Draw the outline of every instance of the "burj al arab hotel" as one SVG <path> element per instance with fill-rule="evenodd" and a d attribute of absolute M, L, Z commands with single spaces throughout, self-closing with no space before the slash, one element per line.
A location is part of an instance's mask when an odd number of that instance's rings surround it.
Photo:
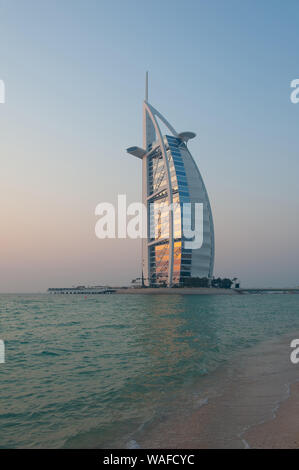
<path fill-rule="evenodd" d="M 146 286 L 170 286 L 184 285 L 186 278 L 212 278 L 214 263 L 214 231 L 212 215 L 209 199 L 201 174 L 187 146 L 188 141 L 197 135 L 192 132 L 177 132 L 161 113 L 154 108 L 148 101 L 148 74 L 146 74 L 146 88 L 145 99 L 143 103 L 143 148 L 135 146 L 127 149 L 128 153 L 142 160 L 142 181 L 143 203 L 147 209 L 147 237 L 142 240 L 142 277 Z M 200 248 L 187 248 L 184 237 L 183 224 L 186 208 L 190 209 L 190 218 L 192 222 L 192 203 L 201 203 L 202 211 L 202 242 Z M 167 135 L 162 135 L 160 127 L 161 121 L 168 130 Z M 155 210 L 155 207 L 173 207 L 173 210 Z"/>

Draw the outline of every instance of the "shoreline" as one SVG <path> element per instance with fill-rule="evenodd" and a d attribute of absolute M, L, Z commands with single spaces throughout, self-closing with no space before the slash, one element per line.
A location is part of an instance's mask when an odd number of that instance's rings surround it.
<path fill-rule="evenodd" d="M 290 362 L 289 355 L 290 336 L 295 337 L 289 333 L 261 343 L 237 354 L 226 366 L 218 369 L 213 373 L 199 380 L 192 388 L 179 394 L 166 415 L 159 417 L 131 438 L 125 447 L 129 449 L 132 442 L 140 448 L 157 449 L 161 448 L 208 449 L 236 449 L 299 448 L 299 385 L 298 380 L 299 364 L 297 367 Z"/>
<path fill-rule="evenodd" d="M 146 295 L 150 294 L 157 295 L 171 295 L 175 294 L 180 295 L 240 295 L 249 294 L 253 295 L 270 294 L 289 294 L 294 295 L 299 294 L 299 288 L 236 288 L 231 288 L 229 289 L 208 287 L 210 288 L 202 287 L 183 287 L 179 288 L 175 287 L 153 288 L 148 287 L 142 288 L 132 288 L 115 288 L 113 294 L 139 294 Z"/>
<path fill-rule="evenodd" d="M 291 295 L 299 294 L 299 288 L 234 288 L 226 289 L 228 288 L 202 287 L 162 287 L 164 288 L 140 287 L 94 287 L 80 288 L 50 288 L 47 293 L 51 295 L 55 294 L 56 295 L 90 295 L 117 294 L 124 295 L 122 294 L 137 295 L 242 295 L 247 294 L 251 295 L 286 294 Z"/>
<path fill-rule="evenodd" d="M 112 294 L 120 294 L 147 295 L 151 294 L 156 295 L 238 295 L 238 293 L 233 289 L 206 288 L 199 287 L 197 288 L 151 288 L 130 288 L 116 289 Z"/>
<path fill-rule="evenodd" d="M 257 425 L 253 426 L 243 434 L 244 441 L 248 444 L 248 448 L 257 449 L 299 449 L 299 421 L 298 417 L 299 413 L 299 383 L 295 382 L 289 386 L 289 390 L 288 397 L 279 404 L 273 414 L 273 418 Z"/>

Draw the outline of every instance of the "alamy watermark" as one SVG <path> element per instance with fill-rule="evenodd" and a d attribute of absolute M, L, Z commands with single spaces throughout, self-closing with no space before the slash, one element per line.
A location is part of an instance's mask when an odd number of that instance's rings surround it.
<path fill-rule="evenodd" d="M 295 79 L 293 80 L 292 80 L 290 85 L 292 89 L 293 88 L 295 89 L 291 92 L 290 99 L 293 104 L 298 104 L 299 102 L 299 79 Z"/>
<path fill-rule="evenodd" d="M 293 351 L 291 352 L 290 359 L 293 364 L 298 364 L 299 362 L 299 339 L 293 339 L 291 342 L 290 347 L 293 348 Z"/>
<path fill-rule="evenodd" d="M 128 238 L 135 239 L 140 238 L 156 240 L 168 239 L 170 236 L 170 227 L 173 226 L 173 237 L 182 238 L 186 249 L 200 249 L 203 243 L 203 226 L 204 208 L 202 203 L 174 203 L 169 205 L 165 202 L 156 201 L 145 205 L 139 202 L 130 203 L 127 207 L 126 195 L 118 195 L 117 209 L 112 203 L 99 203 L 96 207 L 95 214 L 101 218 L 96 222 L 95 230 L 96 236 L 100 239 L 110 238 L 111 239 L 119 238 L 123 239 Z"/>
<path fill-rule="evenodd" d="M 5 85 L 4 81 L 0 79 L 0 104 L 4 104 L 5 102 L 6 93 L 5 92 Z"/>

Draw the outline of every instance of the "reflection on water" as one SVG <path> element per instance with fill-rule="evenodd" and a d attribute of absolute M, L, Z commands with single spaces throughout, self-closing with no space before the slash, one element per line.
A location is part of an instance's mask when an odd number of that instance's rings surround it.
<path fill-rule="evenodd" d="M 297 328 L 299 324 L 297 296 L 278 295 L 272 296 L 183 296 L 117 295 L 93 297 L 40 295 L 32 296 L 1 295 L 1 336 L 6 342 L 6 363 L 0 366 L 1 391 L 0 425 L 3 432 L 1 447 L 81 447 L 127 446 L 132 441 L 161 444 L 161 436 L 172 436 L 172 442 L 187 431 L 178 431 L 182 416 L 190 418 L 195 410 L 208 410 L 212 400 L 219 400 L 225 389 L 228 397 L 232 379 L 240 376 L 235 358 L 239 353 L 248 358 L 250 347 Z M 210 414 L 207 422 L 214 423 Z"/>

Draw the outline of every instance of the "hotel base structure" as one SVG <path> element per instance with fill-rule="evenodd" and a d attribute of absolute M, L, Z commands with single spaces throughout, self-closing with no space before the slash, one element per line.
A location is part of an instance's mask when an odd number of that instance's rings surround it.
<path fill-rule="evenodd" d="M 147 237 L 142 240 L 142 278 L 145 286 L 166 286 L 170 287 L 184 285 L 186 278 L 212 278 L 213 274 L 215 245 L 212 214 L 208 195 L 200 172 L 187 146 L 188 141 L 197 135 L 192 132 L 184 132 L 178 133 L 170 124 L 148 101 L 148 74 L 146 80 L 146 95 L 143 104 L 143 148 L 135 146 L 127 149 L 128 153 L 142 160 L 142 181 L 143 203 L 147 209 Z M 191 244 L 186 243 L 183 224 L 189 219 L 190 225 L 194 225 L 194 211 L 195 203 L 202 204 L 202 243 L 200 248 L 185 248 Z M 159 124 L 159 120 L 169 129 L 169 135 L 162 135 Z"/>

